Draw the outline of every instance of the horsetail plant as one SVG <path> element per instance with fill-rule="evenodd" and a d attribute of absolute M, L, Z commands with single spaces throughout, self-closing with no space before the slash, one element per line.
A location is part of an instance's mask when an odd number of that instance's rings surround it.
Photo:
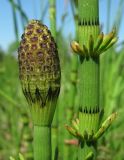
<path fill-rule="evenodd" d="M 57 47 L 53 38 L 50 32 L 47 27 L 36 20 L 31 20 L 25 30 L 24 35 L 23 33 L 18 53 L 19 63 L 19 75 L 21 82 L 23 92 L 29 104 L 32 118 L 34 126 L 34 160 L 51 160 L 51 125 L 56 106 L 56 104 L 60 89 L 60 77 L 61 77 L 59 60 L 58 56 Z"/>
<path fill-rule="evenodd" d="M 104 34 L 100 33 L 99 18 L 99 13 L 98 8 L 99 10 L 98 4 L 99 6 L 98 0 L 78 0 L 78 14 L 79 12 L 78 21 L 78 33 L 79 43 L 74 41 L 70 44 L 73 50 L 79 57 L 79 82 L 78 86 L 79 90 L 79 100 L 80 98 L 79 107 L 79 123 L 73 123 L 74 127 L 66 126 L 66 127 L 71 134 L 78 138 L 79 142 L 78 156 L 78 160 L 87 160 L 92 159 L 90 160 L 96 159 L 97 140 L 105 131 L 110 125 L 115 118 L 116 117 L 116 113 L 114 113 L 104 122 L 99 130 L 98 131 L 100 121 L 102 117 L 103 108 L 100 105 L 100 69 L 100 55 L 112 46 L 117 41 L 115 29 L 110 33 L 109 34 L 104 36 Z"/>
<path fill-rule="evenodd" d="M 57 159 L 58 155 L 58 107 L 57 107 L 54 118 L 52 124 L 52 159 Z M 56 25 L 56 0 L 49 0 L 49 13 L 50 25 L 50 29 L 56 43 L 57 39 L 57 33 L 56 28 L 57 30 Z"/>

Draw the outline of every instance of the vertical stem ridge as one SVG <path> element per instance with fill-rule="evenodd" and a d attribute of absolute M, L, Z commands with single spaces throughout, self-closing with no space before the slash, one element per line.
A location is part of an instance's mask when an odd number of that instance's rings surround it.
<path fill-rule="evenodd" d="M 16 39 L 17 42 L 19 40 L 18 29 L 18 25 L 17 21 L 16 10 L 14 6 L 14 0 L 9 1 L 11 2 L 12 7 L 12 11 L 14 24 L 14 28 Z"/>
<path fill-rule="evenodd" d="M 98 0 L 78 0 L 79 8 L 79 19 L 80 21 L 84 20 L 92 22 L 93 21 L 99 20 L 99 15 L 98 4 Z"/>
<path fill-rule="evenodd" d="M 81 63 L 80 67 L 79 68 L 79 73 L 80 77 L 79 84 L 81 86 L 83 86 L 79 88 L 80 100 L 80 105 L 82 109 L 83 112 L 96 112 L 97 108 L 98 110 L 99 104 L 99 59 L 95 60 L 91 59 L 88 60 L 84 59 Z M 89 111 L 86 111 L 87 110 Z"/>
<path fill-rule="evenodd" d="M 51 128 L 48 126 L 36 126 L 35 124 L 34 129 L 34 160 L 51 160 Z"/>
<path fill-rule="evenodd" d="M 89 58 L 84 58 L 80 57 L 79 74 L 79 95 L 80 99 L 79 114 L 79 122 L 80 120 L 79 127 L 79 131 L 83 136 L 86 131 L 88 135 L 92 133 L 97 131 L 99 123 L 99 117 L 100 113 L 99 104 L 99 66 L 100 68 L 99 61 L 99 57 L 91 58 L 92 53 L 89 53 Z M 89 39 L 90 35 L 92 35 L 95 41 L 100 32 L 99 21 L 99 15 L 98 0 L 78 0 L 79 17 L 78 26 L 79 42 L 80 46 L 85 45 L 89 50 Z M 94 156 L 90 159 L 96 159 L 96 144 L 88 143 L 87 140 L 84 140 L 84 143 L 80 141 L 80 146 L 78 150 L 78 160 L 85 160 L 88 155 L 92 152 Z"/>

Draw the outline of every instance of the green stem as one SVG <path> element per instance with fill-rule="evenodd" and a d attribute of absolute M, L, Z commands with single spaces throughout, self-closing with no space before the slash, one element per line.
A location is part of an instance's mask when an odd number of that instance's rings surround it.
<path fill-rule="evenodd" d="M 92 132 L 96 132 L 98 130 L 99 120 L 100 111 L 99 102 L 99 85 L 100 81 L 99 76 L 99 67 L 100 69 L 99 61 L 99 57 L 91 58 L 93 57 L 85 58 L 80 57 L 79 74 L 79 94 L 80 100 L 79 111 L 79 122 L 80 120 L 79 126 L 79 130 L 82 135 L 84 135 L 86 131 L 88 135 L 92 134 Z M 98 0 L 78 0 L 79 8 L 79 20 L 78 25 L 79 43 L 81 47 L 83 44 L 87 46 L 87 49 L 89 44 L 88 45 L 90 35 L 92 35 L 95 41 L 100 31 L 99 24 L 99 17 L 98 4 Z M 96 144 L 91 143 L 87 143 L 86 138 L 84 142 L 85 143 L 81 142 L 80 143 L 78 151 L 78 160 L 85 160 L 88 155 L 92 154 L 94 155 L 89 158 L 92 159 L 96 159 Z M 89 53 L 90 56 L 93 53 Z"/>
<path fill-rule="evenodd" d="M 49 0 L 49 4 L 50 6 L 49 10 L 50 18 L 50 26 L 52 34 L 55 40 L 56 40 L 56 0 Z"/>
<path fill-rule="evenodd" d="M 34 129 L 34 145 L 33 143 L 34 147 L 34 160 L 51 160 L 51 128 L 48 126 L 36 126 L 35 124 Z"/>
<path fill-rule="evenodd" d="M 14 0 L 10 0 L 12 8 L 13 19 L 14 23 L 14 27 L 16 39 L 17 42 L 19 40 L 18 29 L 17 19 L 16 14 L 16 9 L 14 5 L 12 4 L 14 4 Z"/>
<path fill-rule="evenodd" d="M 23 30 L 25 26 L 24 18 L 22 14 L 20 14 L 21 21 L 22 25 Z M 20 6 L 21 11 L 22 9 L 22 5 L 20 0 L 17 0 L 18 4 L 18 6 Z"/>
<path fill-rule="evenodd" d="M 85 113 L 79 112 L 79 116 L 80 122 L 81 123 L 79 127 L 80 132 L 84 134 L 86 130 L 89 135 L 92 134 L 92 131 L 95 132 L 98 130 L 99 118 L 99 112 L 94 113 L 90 114 L 92 113 Z M 78 156 L 79 160 L 85 160 L 86 156 L 90 153 L 92 152 L 94 156 L 94 160 L 95 159 L 97 154 L 95 153 L 97 152 L 96 148 L 96 144 L 92 144 L 84 142 L 84 143 L 83 145 L 80 141 L 80 147 L 78 151 Z"/>
<path fill-rule="evenodd" d="M 52 160 L 57 159 L 58 155 L 58 106 L 55 112 L 55 114 L 52 125 Z M 51 32 L 56 42 L 57 38 L 56 31 L 56 0 L 49 0 L 49 6 L 50 4 L 49 8 L 50 22 L 50 24 Z"/>
<path fill-rule="evenodd" d="M 28 22 L 28 17 L 27 16 L 20 6 L 21 5 L 16 4 L 15 1 L 11 0 L 9 0 L 9 1 L 14 9 L 20 12 L 21 15 L 26 23 Z"/>
<path fill-rule="evenodd" d="M 84 133 L 86 130 L 88 134 L 92 134 L 92 131 L 95 132 L 97 131 L 99 122 L 99 59 L 98 59 L 95 61 L 91 59 L 87 60 L 84 60 L 81 64 L 79 70 L 80 80 L 79 84 L 80 86 L 79 90 L 80 96 L 80 110 L 81 112 L 79 114 L 80 125 L 79 127 L 80 133 L 84 134 Z M 95 149 L 95 146 L 84 144 L 84 146 L 81 145 L 79 149 L 79 160 L 84 160 L 85 158 L 88 153 L 93 152 L 95 157 L 96 153 Z"/>
<path fill-rule="evenodd" d="M 85 60 L 81 61 L 83 60 L 80 61 L 79 73 L 80 77 L 80 81 L 79 83 L 81 87 L 79 88 L 80 96 L 80 104 L 82 107 L 82 109 L 83 111 L 87 109 L 86 113 L 87 112 L 91 110 L 91 112 L 95 111 L 99 106 L 99 59 L 94 60 L 92 59 L 87 60 L 85 59 Z"/>
<path fill-rule="evenodd" d="M 52 160 L 57 160 L 58 158 L 58 126 L 52 126 Z M 55 118 L 56 118 L 56 117 L 55 116 Z"/>

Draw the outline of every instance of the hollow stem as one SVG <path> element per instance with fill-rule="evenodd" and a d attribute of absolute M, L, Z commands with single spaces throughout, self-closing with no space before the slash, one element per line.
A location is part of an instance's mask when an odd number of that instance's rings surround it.
<path fill-rule="evenodd" d="M 89 58 L 86 58 L 80 57 L 79 72 L 79 95 L 80 99 L 79 112 L 79 122 L 80 120 L 79 129 L 80 133 L 84 136 L 85 132 L 89 135 L 88 136 L 92 134 L 92 132 L 96 132 L 98 128 L 99 122 L 100 109 L 99 104 L 99 75 L 99 70 L 100 66 L 99 61 L 99 57 L 92 58 L 90 55 L 93 53 L 89 53 Z M 79 38 L 79 42 L 80 46 L 84 45 L 88 48 L 89 39 L 90 35 L 92 35 L 95 41 L 98 35 L 100 30 L 99 27 L 99 17 L 98 4 L 98 0 L 78 0 L 79 10 L 78 30 Z M 96 159 L 96 144 L 90 143 L 89 144 L 85 138 L 84 142 L 79 141 L 81 142 L 80 143 L 78 151 L 78 160 L 83 160 L 87 159 L 87 156 L 91 154 L 90 160 L 91 159 L 92 160 Z"/>
<path fill-rule="evenodd" d="M 84 134 L 85 132 L 85 131 L 89 134 L 87 135 L 92 135 L 92 132 L 96 132 L 98 130 L 99 118 L 99 112 L 95 113 L 84 113 L 80 112 L 79 115 L 80 123 L 81 123 L 79 127 L 80 133 Z M 97 153 L 97 146 L 96 142 L 95 144 L 90 143 L 92 144 L 88 143 L 84 142 L 85 143 L 80 142 L 80 148 L 78 150 L 78 159 L 81 160 L 85 160 L 85 158 L 89 155 L 87 154 L 93 153 L 93 157 L 90 159 L 96 159 Z"/>
<path fill-rule="evenodd" d="M 96 111 L 94 110 L 98 109 L 99 105 L 99 59 L 94 60 L 92 59 L 87 60 L 85 59 L 86 60 L 82 60 L 80 61 L 79 74 L 80 78 L 80 82 L 79 82 L 81 87 L 79 88 L 80 96 L 80 105 L 82 106 L 82 110 L 86 112 L 86 113 L 90 111 L 91 112 Z"/>
<path fill-rule="evenodd" d="M 92 131 L 95 132 L 97 131 L 99 123 L 99 59 L 93 60 L 94 59 L 90 59 L 88 60 L 80 61 L 81 63 L 79 70 L 80 80 L 79 84 L 80 86 L 79 90 L 80 96 L 80 111 L 79 116 L 80 124 L 79 129 L 81 134 L 84 134 L 85 130 L 88 134 L 92 134 Z M 96 147 L 92 145 L 87 145 L 86 143 L 82 146 L 81 142 L 80 144 L 79 153 L 79 160 L 84 160 L 88 154 L 88 153 L 93 152 L 94 154 L 95 157 L 96 155 Z"/>
<path fill-rule="evenodd" d="M 51 160 L 51 128 L 48 126 L 36 126 L 35 124 L 34 129 L 34 145 L 33 143 L 34 147 L 34 160 Z"/>

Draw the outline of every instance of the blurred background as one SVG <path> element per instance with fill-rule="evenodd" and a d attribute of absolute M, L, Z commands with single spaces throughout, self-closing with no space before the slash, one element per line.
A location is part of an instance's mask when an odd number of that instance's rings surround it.
<path fill-rule="evenodd" d="M 1 0 L 0 11 L 0 84 L 0 160 L 8 160 L 10 156 L 17 157 L 19 152 L 20 152 L 24 155 L 26 159 L 32 159 L 32 126 L 26 100 L 22 92 L 18 75 L 18 71 L 17 50 L 21 36 L 28 21 L 32 19 L 37 19 L 39 20 L 50 28 L 52 21 L 50 17 L 51 12 L 49 8 L 53 7 L 50 0 Z M 124 0 L 99 0 L 99 9 L 101 29 L 105 34 L 111 31 L 114 26 L 116 28 L 119 39 L 116 45 L 101 57 L 101 104 L 104 109 L 104 113 L 103 120 L 114 111 L 118 111 L 118 116 L 116 121 L 105 135 L 101 139 L 98 145 L 98 152 L 99 150 L 98 159 L 101 160 L 124 160 L 124 151 L 123 153 L 124 144 L 124 70 Z M 58 130 L 58 135 L 59 160 L 64 160 L 71 156 L 70 160 L 76 159 L 76 146 L 66 144 L 67 140 L 72 138 L 65 129 L 64 124 L 66 123 L 70 124 L 71 120 L 76 114 L 78 106 L 78 98 L 76 85 L 78 81 L 77 73 L 78 67 L 78 60 L 72 53 L 70 46 L 70 42 L 77 39 L 76 23 L 77 21 L 77 0 L 56 0 L 56 8 L 54 7 L 56 14 L 54 18 L 56 26 L 55 30 L 57 34 L 56 39 L 58 47 L 62 71 L 62 83 L 60 96 L 58 102 L 58 110 L 56 114 L 56 118 L 53 123 L 54 123 Z"/>

